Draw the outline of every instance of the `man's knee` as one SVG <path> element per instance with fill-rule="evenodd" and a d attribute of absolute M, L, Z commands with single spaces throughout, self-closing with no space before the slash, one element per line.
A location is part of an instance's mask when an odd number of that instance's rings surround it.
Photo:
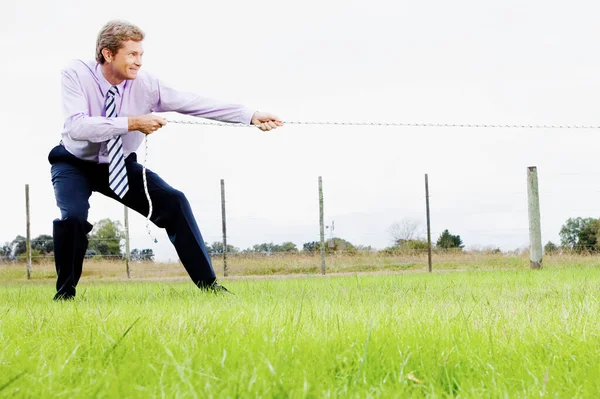
<path fill-rule="evenodd" d="M 188 217 L 191 210 L 189 202 L 184 193 L 176 189 L 171 188 L 164 196 L 160 203 L 156 204 L 156 207 L 153 213 L 152 221 L 159 227 L 164 228 L 171 226 L 183 217 Z"/>
<path fill-rule="evenodd" d="M 178 213 L 184 209 L 189 208 L 189 201 L 184 193 L 176 189 L 171 188 L 168 192 L 165 203 L 166 207 L 168 213 L 172 215 Z"/>

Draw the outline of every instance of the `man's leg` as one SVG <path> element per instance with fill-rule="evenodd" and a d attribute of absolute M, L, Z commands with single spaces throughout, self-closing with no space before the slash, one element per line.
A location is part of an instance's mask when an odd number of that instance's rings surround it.
<path fill-rule="evenodd" d="M 55 219 L 53 224 L 54 253 L 57 278 L 55 300 L 73 298 L 76 293 L 76 286 L 81 276 L 83 262 L 88 243 L 87 235 L 93 226 L 87 222 L 89 199 L 91 192 L 90 184 L 83 167 L 72 161 L 69 157 L 76 159 L 61 146 L 57 146 L 50 153 L 52 183 L 54 187 L 56 202 L 61 212 L 61 219 Z"/>
<path fill-rule="evenodd" d="M 207 250 L 189 203 L 184 194 L 170 186 L 157 174 L 147 169 L 147 184 L 153 207 L 152 222 L 159 227 L 166 229 L 167 233 L 192 281 L 200 288 L 209 288 L 217 279 Z M 107 184 L 92 188 L 97 191 L 120 202 L 146 217 L 150 208 L 143 187 L 143 168 L 137 161 L 137 157 L 134 152 L 126 160 L 129 188 L 123 199 L 116 196 L 108 186 L 108 176 L 105 180 Z M 109 171 L 106 167 L 106 177 Z"/>

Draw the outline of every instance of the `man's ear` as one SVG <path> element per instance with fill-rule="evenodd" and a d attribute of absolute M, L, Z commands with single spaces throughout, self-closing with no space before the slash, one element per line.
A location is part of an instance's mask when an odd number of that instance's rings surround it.
<path fill-rule="evenodd" d="M 114 55 L 113 54 L 111 50 L 107 48 L 103 48 L 101 51 L 103 55 L 106 62 L 111 62 Z"/>

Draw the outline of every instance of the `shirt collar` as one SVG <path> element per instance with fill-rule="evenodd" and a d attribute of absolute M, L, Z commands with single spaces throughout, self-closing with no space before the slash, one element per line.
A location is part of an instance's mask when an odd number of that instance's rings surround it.
<path fill-rule="evenodd" d="M 103 96 L 106 97 L 108 91 L 113 85 L 109 83 L 106 79 L 103 74 L 99 62 L 96 65 L 95 71 L 99 81 L 101 91 Z M 128 80 L 124 80 L 124 81 L 117 85 L 116 86 L 118 90 L 118 96 L 122 96 L 124 92 L 124 88 Z"/>

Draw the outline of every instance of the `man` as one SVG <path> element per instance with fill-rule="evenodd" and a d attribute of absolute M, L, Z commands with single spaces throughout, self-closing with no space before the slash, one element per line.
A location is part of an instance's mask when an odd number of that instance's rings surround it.
<path fill-rule="evenodd" d="M 110 21 L 99 32 L 96 47 L 96 60 L 91 62 L 76 60 L 62 71 L 62 93 L 64 124 L 61 143 L 50 151 L 51 176 L 57 203 L 62 217 L 53 221 L 54 250 L 57 279 L 55 300 L 74 299 L 88 243 L 87 235 L 93 227 L 88 221 L 89 198 L 94 191 L 114 199 L 145 216 L 150 209 L 143 185 L 142 167 L 137 161 L 136 151 L 146 135 L 151 134 L 166 125 L 165 118 L 151 113 L 172 111 L 222 121 L 255 125 L 265 132 L 283 125 L 282 121 L 274 115 L 262 112 L 254 112 L 241 105 L 224 104 L 190 93 L 178 91 L 152 76 L 141 71 L 144 33 L 137 26 L 121 21 Z M 170 186 L 156 174 L 147 169 L 147 184 L 153 207 L 152 222 L 166 231 L 191 279 L 201 289 L 222 292 L 228 291 L 216 282 L 216 277 L 205 245 L 189 204 L 184 194 Z"/>

